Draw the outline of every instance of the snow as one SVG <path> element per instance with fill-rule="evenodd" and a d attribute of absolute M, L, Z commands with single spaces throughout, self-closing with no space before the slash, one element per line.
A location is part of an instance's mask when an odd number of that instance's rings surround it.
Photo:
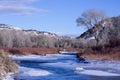
<path fill-rule="evenodd" d="M 120 61 L 116 61 L 102 60 L 86 60 L 91 63 L 90 64 L 84 65 L 79 65 L 85 68 L 106 68 L 107 69 L 108 68 L 115 69 L 119 71 L 120 71 Z"/>
<path fill-rule="evenodd" d="M 18 69 L 20 69 L 19 73 L 19 77 L 25 76 L 23 77 L 28 76 L 47 76 L 53 74 L 45 70 L 39 69 L 29 68 L 25 67 L 21 67 Z"/>
<path fill-rule="evenodd" d="M 4 30 L 6 28 L 0 28 L 0 30 Z"/>
<path fill-rule="evenodd" d="M 14 30 L 12 29 L 19 30 L 24 30 L 21 28 L 16 27 L 9 25 L 0 25 L 0 30 L 6 30 L 4 29 L 9 30 Z"/>
<path fill-rule="evenodd" d="M 38 35 L 38 33 L 34 31 L 30 34 Z"/>
<path fill-rule="evenodd" d="M 27 60 L 25 61 L 33 60 L 31 61 L 38 60 L 36 61 L 44 60 L 48 60 L 48 58 L 49 57 L 43 56 L 39 56 L 33 55 L 30 55 L 26 56 L 13 56 L 13 60 Z M 49 58 L 50 61 L 52 59 L 50 58 Z M 53 57 L 52 60 L 54 59 Z"/>
<path fill-rule="evenodd" d="M 28 32 L 24 31 L 25 34 L 34 35 L 38 36 L 39 34 L 35 31 L 26 31 Z"/>
<path fill-rule="evenodd" d="M 85 70 L 81 67 L 76 67 L 77 72 L 78 71 L 80 71 Z"/>
<path fill-rule="evenodd" d="M 107 72 L 98 70 L 86 70 L 80 71 L 82 70 L 79 71 L 78 69 L 78 73 L 83 74 L 96 76 L 120 76 L 120 74 L 112 73 Z"/>
<path fill-rule="evenodd" d="M 71 52 L 63 51 L 59 51 L 59 53 L 69 55 L 77 55 L 79 53 L 77 52 Z"/>
<path fill-rule="evenodd" d="M 115 61 L 101 60 L 89 60 L 87 61 L 91 63 L 85 65 L 81 64 L 79 66 L 81 67 L 76 67 L 76 69 L 77 73 L 89 75 L 100 76 L 120 76 L 120 61 Z"/>
<path fill-rule="evenodd" d="M 88 64 L 78 62 L 78 61 L 75 55 L 71 55 L 57 54 L 49 54 L 45 56 L 32 55 L 26 56 L 12 56 L 13 60 L 33 61 L 34 66 L 30 68 L 29 67 L 21 66 L 19 68 L 19 77 L 24 79 L 25 78 L 29 79 L 29 77 L 33 77 L 33 80 L 37 75 L 38 79 L 42 77 L 40 76 L 44 76 L 48 78 L 52 75 L 52 77 L 55 77 L 57 79 L 58 76 L 62 74 L 62 75 L 65 74 L 64 77 L 67 75 L 69 76 L 72 76 L 73 72 L 74 73 L 78 74 L 78 76 L 82 74 L 82 75 L 95 76 L 120 76 L 120 61 L 115 61 L 99 60 L 91 60 L 87 59 L 87 61 L 90 63 L 86 63 Z M 60 70 L 66 70 L 64 71 L 62 72 L 64 73 L 61 73 L 62 71 Z M 34 63 L 35 62 L 37 61 L 39 63 Z M 59 69 L 60 71 L 61 74 L 59 74 Z M 38 65 L 36 67 L 35 64 L 36 64 Z M 65 71 L 68 70 L 68 72 Z M 50 70 L 49 68 L 50 66 Z M 68 74 L 69 72 L 69 75 Z"/>
<path fill-rule="evenodd" d="M 104 28 L 106 24 L 105 20 L 102 25 Z"/>
<path fill-rule="evenodd" d="M 13 73 L 8 73 L 8 75 L 2 80 L 14 80 Z"/>
<path fill-rule="evenodd" d="M 48 36 L 49 34 L 49 37 L 57 37 L 57 35 L 50 33 L 44 32 L 44 35 Z"/>
<path fill-rule="evenodd" d="M 48 33 L 44 33 L 44 35 L 50 35 Z"/>
<path fill-rule="evenodd" d="M 61 59 L 74 59 L 75 57 L 76 56 L 67 55 L 53 54 L 49 54 L 45 56 L 40 56 L 36 55 L 38 56 L 35 55 L 23 56 L 13 56 L 12 59 L 15 60 L 29 61 L 33 61 L 44 62 L 48 62 L 55 61 Z"/>
<path fill-rule="evenodd" d="M 16 30 L 24 30 L 21 28 L 11 26 L 10 27 Z"/>
<path fill-rule="evenodd" d="M 74 66 L 80 66 L 84 68 L 111 68 L 115 69 L 120 70 L 120 61 L 114 61 L 100 60 L 89 60 L 89 59 L 85 61 L 89 62 L 89 64 L 84 64 L 76 62 L 77 60 L 76 56 L 75 55 L 71 55 L 57 54 L 49 54 L 45 56 L 32 55 L 24 56 L 12 56 L 12 59 L 15 60 L 19 60 L 23 61 L 21 60 L 26 61 L 32 61 L 36 62 L 34 61 L 42 62 L 46 62 L 47 65 L 52 65 L 56 66 L 54 65 L 58 66 L 58 65 L 62 66 L 63 63 L 63 66 L 71 66 L 69 65 Z M 53 63 L 48 63 L 51 62 Z"/>
<path fill-rule="evenodd" d="M 87 40 L 95 39 L 95 37 L 93 36 L 86 39 L 89 39 Z"/>

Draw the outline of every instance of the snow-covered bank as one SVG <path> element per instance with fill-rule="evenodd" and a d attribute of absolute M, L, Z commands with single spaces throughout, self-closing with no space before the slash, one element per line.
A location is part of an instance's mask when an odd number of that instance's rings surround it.
<path fill-rule="evenodd" d="M 97 69 L 97 68 L 110 72 L 115 72 L 111 70 L 116 70 L 114 71 L 120 74 L 120 61 L 116 61 L 102 60 L 86 60 L 91 63 L 84 65 L 80 64 L 80 66 L 85 68 L 86 69 L 91 69 L 92 68 Z"/>
<path fill-rule="evenodd" d="M 96 70 L 77 70 L 77 73 L 88 75 L 99 76 L 120 76 L 120 74 L 107 72 L 106 71 Z"/>
<path fill-rule="evenodd" d="M 45 56 L 38 55 L 34 55 L 22 56 L 13 56 L 12 59 L 14 60 L 27 61 L 41 62 L 48 62 L 46 63 L 51 62 L 59 61 L 67 59 L 68 61 L 68 59 L 72 60 L 70 59 L 75 60 L 76 60 L 76 56 L 74 55 L 67 55 L 53 54 L 49 54 Z"/>
<path fill-rule="evenodd" d="M 8 73 L 7 76 L 2 80 L 14 80 L 14 76 L 13 78 L 14 73 Z"/>
<path fill-rule="evenodd" d="M 14 61 L 13 62 L 9 56 L 9 53 L 5 52 L 4 50 L 0 50 L 0 80 L 10 80 L 12 76 L 11 77 L 12 74 L 17 72 L 18 70 L 18 66 Z"/>

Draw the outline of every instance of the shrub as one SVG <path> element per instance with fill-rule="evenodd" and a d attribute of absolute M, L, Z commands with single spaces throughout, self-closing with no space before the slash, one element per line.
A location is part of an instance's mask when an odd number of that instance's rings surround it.
<path fill-rule="evenodd" d="M 117 39 L 111 39 L 109 42 L 109 47 L 113 48 L 114 47 L 120 46 L 120 39 L 116 38 Z"/>
<path fill-rule="evenodd" d="M 7 53 L 2 50 L 0 52 L 0 77 L 1 79 L 6 76 L 8 72 L 12 72 L 17 73 L 18 69 L 18 67 L 16 63 L 11 60 L 8 54 L 9 53 Z"/>

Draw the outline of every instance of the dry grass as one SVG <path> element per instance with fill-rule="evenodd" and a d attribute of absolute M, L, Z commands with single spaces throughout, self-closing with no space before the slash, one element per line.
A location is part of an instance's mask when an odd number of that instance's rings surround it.
<path fill-rule="evenodd" d="M 83 53 L 82 54 L 83 57 L 91 59 L 100 59 L 104 60 L 102 59 L 113 60 L 120 60 L 120 47 L 116 47 L 114 48 L 107 48 L 103 50 L 95 50 L 88 48 L 90 49 L 84 49 Z M 78 55 L 81 56 L 81 54 Z"/>
<path fill-rule="evenodd" d="M 4 47 L 0 47 L 0 51 L 1 49 L 11 54 L 16 55 L 25 55 L 34 54 L 38 55 L 43 54 L 53 54 L 58 53 L 58 50 L 60 49 L 54 48 L 31 48 L 27 47 L 17 48 L 10 48 Z"/>
<path fill-rule="evenodd" d="M 81 49 L 79 48 L 66 48 L 65 50 L 67 51 L 77 51 L 81 54 L 78 55 L 81 56 L 81 55 L 87 58 L 94 59 L 101 59 L 116 60 L 120 60 L 120 47 L 116 47 L 112 48 L 106 48 L 101 50 L 101 47 L 100 49 L 96 48 L 98 49 L 94 48 Z M 33 54 L 38 55 L 51 54 L 55 54 L 59 52 L 60 51 L 64 50 L 64 49 L 65 48 L 12 48 L 0 47 L 0 49 L 2 49 L 11 54 L 16 55 L 28 55 Z"/>
<path fill-rule="evenodd" d="M 3 79 L 1 78 L 5 77 L 8 72 L 12 72 L 17 73 L 18 69 L 18 68 L 17 64 L 10 59 L 8 53 L 7 53 L 2 50 L 0 50 L 0 78 Z"/>
<path fill-rule="evenodd" d="M 55 54 L 59 52 L 60 51 L 64 50 L 64 49 L 65 48 L 31 48 L 27 47 L 19 48 L 12 48 L 0 47 L 0 49 L 1 49 L 11 54 L 16 55 L 26 55 L 33 54 L 37 55 L 48 54 Z M 82 49 L 77 48 L 79 49 L 73 48 L 66 48 L 65 50 L 67 51 L 76 51 L 81 52 Z"/>

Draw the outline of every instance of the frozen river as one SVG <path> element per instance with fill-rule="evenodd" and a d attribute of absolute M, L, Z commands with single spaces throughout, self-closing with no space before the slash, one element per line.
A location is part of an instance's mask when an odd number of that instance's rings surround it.
<path fill-rule="evenodd" d="M 39 56 L 34 55 L 28 56 L 13 56 L 14 61 L 15 60 L 19 60 L 19 72 L 16 78 L 18 78 L 15 80 L 120 80 L 120 62 L 118 61 L 112 61 L 98 60 L 100 61 L 92 60 L 87 60 L 88 63 L 85 63 L 77 59 L 75 55 L 67 55 L 55 54 L 51 54 L 53 55 Z"/>

